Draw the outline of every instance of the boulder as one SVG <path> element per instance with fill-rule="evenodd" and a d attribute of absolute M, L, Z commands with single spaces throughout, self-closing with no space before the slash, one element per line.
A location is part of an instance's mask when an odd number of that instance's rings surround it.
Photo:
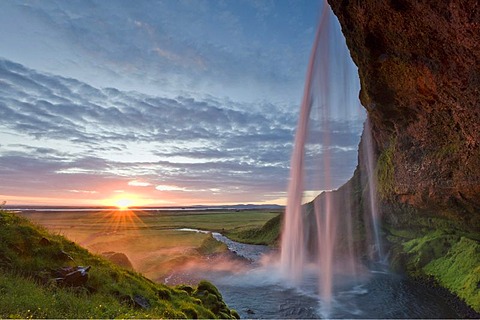
<path fill-rule="evenodd" d="M 136 308 L 145 309 L 145 310 L 150 308 L 150 304 L 147 298 L 144 297 L 140 295 L 136 294 L 137 295 L 134 295 L 132 299 Z"/>
<path fill-rule="evenodd" d="M 101 255 L 108 260 L 117 265 L 128 269 L 132 270 L 134 269 L 132 263 L 124 253 L 114 252 L 103 252 Z"/>
<path fill-rule="evenodd" d="M 59 284 L 72 287 L 77 287 L 85 285 L 88 279 L 88 271 L 92 268 L 89 266 L 85 267 L 81 266 L 75 267 L 64 267 L 56 270 L 57 278 L 56 276 L 55 281 Z"/>

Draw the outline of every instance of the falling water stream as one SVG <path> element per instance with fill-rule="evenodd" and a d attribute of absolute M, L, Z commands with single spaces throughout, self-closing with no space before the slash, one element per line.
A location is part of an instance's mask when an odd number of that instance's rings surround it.
<path fill-rule="evenodd" d="M 375 261 L 386 264 L 385 255 L 383 251 L 383 247 L 380 232 L 380 220 L 378 208 L 377 189 L 374 177 L 375 163 L 373 147 L 373 142 L 370 119 L 367 119 L 365 123 L 364 132 L 364 137 L 363 152 L 365 160 L 368 178 L 368 190 L 369 208 L 374 240 L 374 249 L 372 252 L 371 258 Z"/>
<path fill-rule="evenodd" d="M 352 98 L 352 92 L 359 86 L 354 83 L 355 77 L 345 44 L 339 43 L 338 39 L 343 39 L 336 31 L 333 24 L 334 20 L 329 6 L 325 3 L 317 31 L 308 66 L 303 98 L 301 105 L 292 158 L 287 204 L 282 235 L 280 263 L 283 275 L 295 285 L 301 286 L 312 267 L 317 278 L 318 285 L 316 291 L 321 299 L 325 315 L 330 313 L 334 287 L 339 271 L 355 280 L 359 268 L 353 247 L 352 228 L 352 214 L 349 206 L 344 203 L 348 198 L 339 199 L 329 191 L 314 200 L 308 214 L 308 206 L 304 205 L 304 191 L 332 190 L 339 187 L 334 182 L 332 176 L 336 169 L 334 147 L 331 137 L 331 123 L 347 121 L 351 113 L 357 114 L 360 107 L 358 100 Z M 376 211 L 372 215 L 375 244 L 379 252 L 381 246 Z M 307 224 L 315 223 L 314 235 L 307 231 Z M 376 199 L 372 196 L 370 208 L 376 208 Z M 369 190 L 376 190 L 373 184 L 374 179 L 369 179 L 371 186 Z M 315 239 L 317 243 L 309 246 L 310 238 Z M 373 152 L 372 147 L 367 152 Z M 340 269 L 340 265 L 347 266 Z"/>
<path fill-rule="evenodd" d="M 458 316 L 441 297 L 430 289 L 421 287 L 400 276 L 390 272 L 385 266 L 385 255 L 381 240 L 374 174 L 375 161 L 370 123 L 365 122 L 362 149 L 368 178 L 368 186 L 365 193 L 369 214 L 364 216 L 366 246 L 371 248 L 371 263 L 367 266 L 361 261 L 354 237 L 358 217 L 350 202 L 352 190 L 345 185 L 340 192 L 322 192 L 336 189 L 347 181 L 338 178 L 339 146 L 335 144 L 334 130 L 338 130 L 338 124 L 347 125 L 363 116 L 358 99 L 359 86 L 354 66 L 337 22 L 325 1 L 320 23 L 317 30 L 309 62 L 291 162 L 290 183 L 279 252 L 270 248 L 239 244 L 219 234 L 214 235 L 216 239 L 225 243 L 231 251 L 241 259 L 235 263 L 244 265 L 232 272 L 231 265 L 221 270 L 210 268 L 204 270 L 196 269 L 197 277 L 210 279 L 217 285 L 228 305 L 238 311 L 242 318 L 449 318 Z M 305 198 L 306 194 L 316 193 L 314 200 Z"/>

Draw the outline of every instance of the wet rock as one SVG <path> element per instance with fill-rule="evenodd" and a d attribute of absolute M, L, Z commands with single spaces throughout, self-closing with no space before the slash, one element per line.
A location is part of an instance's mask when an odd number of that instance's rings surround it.
<path fill-rule="evenodd" d="M 137 295 L 134 295 L 132 299 L 134 303 L 134 306 L 137 308 L 145 309 L 145 310 L 150 308 L 150 304 L 147 298 L 144 297 L 140 295 L 136 294 Z"/>
<path fill-rule="evenodd" d="M 102 256 L 113 263 L 119 266 L 132 270 L 134 269 L 132 263 L 124 253 L 112 252 L 104 252 L 103 251 Z"/>
<path fill-rule="evenodd" d="M 360 99 L 367 111 L 372 124 L 372 133 L 380 169 L 385 169 L 392 174 L 380 180 L 379 190 L 383 198 L 430 210 L 440 215 L 445 211 L 456 220 L 462 220 L 467 227 L 480 225 L 480 107 L 480 49 L 480 3 L 476 0 L 461 0 L 441 1 L 434 4 L 428 1 L 405 0 L 385 1 L 370 0 L 356 1 L 328 0 L 342 27 L 351 56 L 358 68 L 361 84 Z"/>
<path fill-rule="evenodd" d="M 88 279 L 88 271 L 92 268 L 89 266 L 85 267 L 81 266 L 75 267 L 64 267 L 56 270 L 57 278 L 54 280 L 59 284 L 73 287 L 77 287 L 85 285 Z"/>
<path fill-rule="evenodd" d="M 245 312 L 248 314 L 252 315 L 256 313 L 251 309 L 247 309 Z"/>

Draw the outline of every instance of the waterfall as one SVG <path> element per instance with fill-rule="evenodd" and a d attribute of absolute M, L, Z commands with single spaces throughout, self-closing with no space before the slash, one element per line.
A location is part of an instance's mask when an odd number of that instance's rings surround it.
<path fill-rule="evenodd" d="M 342 125 L 348 126 L 351 120 L 361 118 L 362 108 L 358 100 L 359 84 L 355 67 L 351 59 L 338 23 L 325 0 L 310 56 L 291 161 L 290 181 L 288 186 L 287 201 L 282 233 L 280 263 L 282 274 L 295 285 L 301 287 L 305 280 L 307 269 L 313 265 L 318 283 L 316 291 L 327 314 L 331 307 L 336 281 L 339 274 L 355 277 L 360 264 L 354 243 L 357 215 L 351 204 L 352 192 L 347 184 L 338 191 L 330 192 L 346 182 L 346 180 L 339 182 L 338 173 L 338 139 L 334 132 Z M 367 160 L 368 166 L 370 200 L 369 205 L 371 212 L 368 223 L 372 223 L 373 237 L 378 258 L 383 256 L 380 238 L 375 182 L 373 177 L 374 167 L 372 140 L 370 135 L 366 144 L 370 155 Z M 317 195 L 313 201 L 304 197 L 313 193 Z"/>
<path fill-rule="evenodd" d="M 370 121 L 367 117 L 364 128 L 364 143 L 363 145 L 364 161 L 366 165 L 368 184 L 368 191 L 369 209 L 371 217 L 371 223 L 373 231 L 373 249 L 370 258 L 376 262 L 384 263 L 385 259 L 383 251 L 383 247 L 380 234 L 380 220 L 378 208 L 377 189 L 375 175 L 375 166 L 376 160 L 374 157 L 372 130 Z"/>

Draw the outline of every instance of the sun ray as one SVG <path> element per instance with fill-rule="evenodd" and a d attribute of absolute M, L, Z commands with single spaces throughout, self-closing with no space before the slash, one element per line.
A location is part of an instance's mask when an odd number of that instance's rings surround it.
<path fill-rule="evenodd" d="M 138 208 L 132 209 L 139 201 L 135 195 L 127 194 L 123 194 L 122 196 L 118 196 L 114 198 L 104 200 L 104 203 L 109 206 L 112 210 L 96 212 L 99 218 L 95 220 L 98 225 L 103 226 L 103 230 L 96 236 L 116 235 L 120 235 L 121 232 L 127 230 L 135 232 L 146 226 L 140 217 L 141 215 L 149 214 Z"/>

